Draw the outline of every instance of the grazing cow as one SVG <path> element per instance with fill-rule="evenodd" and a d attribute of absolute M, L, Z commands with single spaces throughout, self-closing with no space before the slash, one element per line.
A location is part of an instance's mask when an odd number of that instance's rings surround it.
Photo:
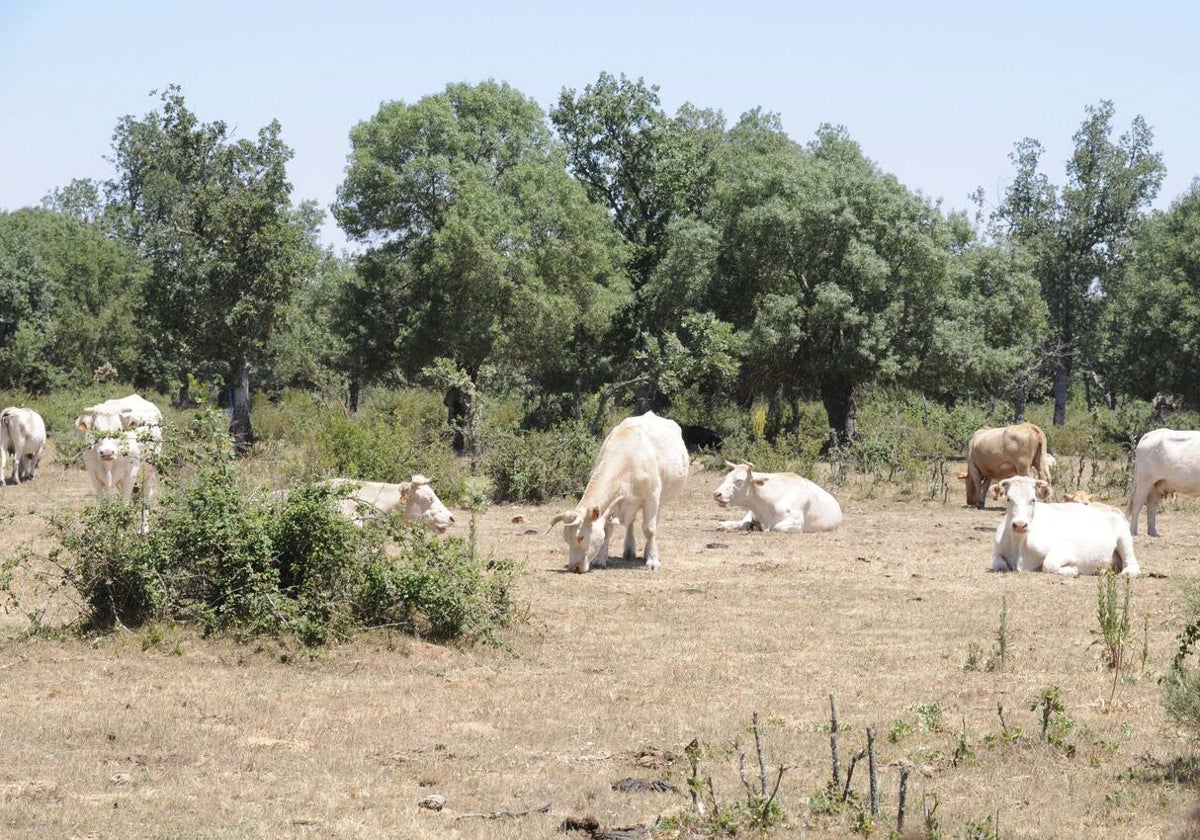
<path fill-rule="evenodd" d="M 22 480 L 29 480 L 33 478 L 46 442 L 46 428 L 43 418 L 34 410 L 21 407 L 7 407 L 0 414 L 0 481 L 6 480 L 3 477 L 7 467 L 7 460 L 10 455 L 14 458 L 12 480 L 14 484 L 20 484 Z"/>
<path fill-rule="evenodd" d="M 550 526 L 564 522 L 563 536 L 569 547 L 568 570 L 584 574 L 592 564 L 601 568 L 607 564 L 609 540 L 614 521 L 626 528 L 623 557 L 628 560 L 636 558 L 636 542 L 633 529 L 636 515 L 641 511 L 645 564 L 651 570 L 660 566 L 656 539 L 661 505 L 675 498 L 682 489 L 688 476 L 689 458 L 679 425 L 648 411 L 643 415 L 627 418 L 612 430 L 603 443 L 582 498 L 575 509 L 555 515 Z"/>
<path fill-rule="evenodd" d="M 1074 503 L 1044 503 L 1038 497 L 1050 489 L 1044 482 L 1023 475 L 1002 480 L 997 488 L 1004 496 L 1006 507 L 1005 516 L 997 527 L 994 540 L 993 571 L 1046 571 L 1068 576 L 1097 573 L 1108 568 L 1129 576 L 1138 575 L 1139 569 L 1128 524 L 1122 515 L 1093 506 Z"/>
<path fill-rule="evenodd" d="M 714 430 L 703 426 L 691 425 L 682 425 L 681 428 L 683 441 L 689 453 L 695 453 L 706 449 L 713 450 L 720 449 L 723 444 L 723 436 Z"/>
<path fill-rule="evenodd" d="M 154 404 L 135 394 L 85 408 L 76 421 L 76 428 L 85 433 L 88 446 L 83 453 L 84 465 L 98 498 L 116 492 L 127 502 L 132 499 L 135 487 L 142 485 L 147 506 L 153 495 L 155 472 L 152 459 L 162 452 L 162 414 Z M 148 528 L 148 511 L 143 509 L 141 528 L 144 533 Z"/>
<path fill-rule="evenodd" d="M 969 440 L 967 451 L 966 497 L 968 506 L 983 507 L 990 481 L 1018 476 L 1031 476 L 1050 484 L 1051 475 L 1046 457 L 1048 453 L 1045 434 L 1038 426 L 1028 422 L 997 428 L 982 428 L 976 431 Z"/>
<path fill-rule="evenodd" d="M 713 495 L 714 501 L 723 508 L 729 505 L 748 508 L 748 512 L 743 519 L 722 522 L 718 527 L 721 531 L 749 530 L 757 526 L 764 531 L 774 531 L 812 533 L 836 529 L 842 522 L 842 512 L 839 504 L 833 496 L 814 482 L 793 473 L 754 472 L 753 463 L 733 463 L 725 461 L 730 470 Z"/>
<path fill-rule="evenodd" d="M 1179 431 L 1161 427 L 1144 434 L 1137 444 L 1134 458 L 1132 490 L 1129 505 L 1129 520 L 1131 533 L 1136 534 L 1138 521 L 1142 507 L 1146 506 L 1147 532 L 1150 536 L 1157 536 L 1156 515 L 1159 503 L 1165 495 L 1174 492 L 1190 495 L 1200 494 L 1200 431 Z"/>
<path fill-rule="evenodd" d="M 455 519 L 434 491 L 430 479 L 420 474 L 414 474 L 408 482 L 398 484 L 337 478 L 327 480 L 324 485 L 345 490 L 345 495 L 338 506 L 340 513 L 361 527 L 365 518 L 385 515 L 401 509 L 407 522 L 423 522 L 441 534 L 455 524 Z"/>

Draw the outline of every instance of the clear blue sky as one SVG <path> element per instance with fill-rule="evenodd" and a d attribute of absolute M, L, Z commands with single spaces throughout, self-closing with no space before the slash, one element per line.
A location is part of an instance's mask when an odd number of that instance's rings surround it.
<path fill-rule="evenodd" d="M 350 128 L 390 100 L 414 101 L 453 82 L 506 81 L 548 110 L 564 87 L 580 90 L 605 70 L 659 85 L 664 106 L 671 114 L 684 102 L 721 109 L 730 124 L 753 106 L 778 113 L 792 138 L 806 143 L 821 123 L 843 124 L 869 157 L 908 186 L 952 208 L 967 208 L 969 192 L 982 185 L 993 203 L 1013 171 L 1008 154 L 1023 137 L 1035 137 L 1046 147 L 1042 169 L 1058 184 L 1086 107 L 1108 98 L 1115 103 L 1118 134 L 1140 113 L 1152 128 L 1168 174 L 1155 207 L 1167 207 L 1200 173 L 1200 3 L 1181 0 L 947 2 L 651 2 L 358 2 L 228 2 L 0 0 L 0 210 L 38 204 L 45 194 L 77 177 L 107 179 L 112 130 L 123 114 L 142 116 L 159 105 L 149 91 L 180 83 L 189 106 L 203 121 L 224 120 L 245 138 L 276 117 L 295 156 L 289 168 L 296 201 L 313 198 L 327 210 L 344 175 Z M 346 241 L 329 217 L 322 238 L 340 248 Z"/>

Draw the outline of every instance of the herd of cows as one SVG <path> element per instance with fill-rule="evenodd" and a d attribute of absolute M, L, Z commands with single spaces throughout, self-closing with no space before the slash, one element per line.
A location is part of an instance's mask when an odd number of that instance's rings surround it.
<path fill-rule="evenodd" d="M 1169 493 L 1200 495 L 1200 431 L 1153 430 L 1142 436 L 1135 450 L 1132 493 L 1125 511 L 1093 502 L 1083 494 L 1062 503 L 1050 503 L 1053 460 L 1043 431 L 1031 422 L 976 431 L 966 447 L 966 504 L 982 508 L 987 495 L 1005 502 L 1005 513 L 995 532 L 993 560 L 994 571 L 1047 571 L 1065 575 L 1096 574 L 1106 568 L 1132 577 L 1140 572 L 1133 545 L 1141 508 L 1147 509 L 1147 534 L 1157 537 L 1156 514 L 1160 501 Z M 640 513 L 646 566 L 654 570 L 660 564 L 657 534 L 662 508 L 680 494 L 688 477 L 690 457 L 680 425 L 649 412 L 623 420 L 605 437 L 579 504 L 553 517 L 551 528 L 561 523 L 568 548 L 568 570 L 581 573 L 606 564 L 613 528 L 625 527 L 623 557 L 630 561 L 638 556 L 634 525 Z M 85 435 L 84 468 L 99 499 L 115 493 L 128 502 L 138 486 L 149 503 L 155 483 L 153 459 L 162 450 L 162 413 L 154 404 L 135 394 L 84 408 L 74 425 Z M 843 522 L 842 510 L 833 495 L 815 483 L 793 473 L 761 472 L 748 462 L 726 463 L 729 470 L 712 496 L 717 506 L 745 508 L 744 517 L 720 523 L 719 530 L 757 530 L 805 533 L 833 530 Z M 324 482 L 335 491 L 339 512 L 359 526 L 368 518 L 398 512 L 443 534 L 456 521 L 424 475 L 414 474 L 409 482 L 395 484 L 334 478 Z M 30 408 L 9 407 L 0 412 L 0 474 L 7 484 L 8 458 L 13 458 L 11 480 L 15 485 L 33 478 L 47 438 L 44 419 Z M 142 531 L 148 529 L 148 504 L 143 507 Z"/>

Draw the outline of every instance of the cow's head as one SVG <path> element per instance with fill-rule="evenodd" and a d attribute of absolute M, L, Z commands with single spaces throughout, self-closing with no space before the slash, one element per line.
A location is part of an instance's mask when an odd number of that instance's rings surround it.
<path fill-rule="evenodd" d="M 425 522 L 441 534 L 455 524 L 455 519 L 437 495 L 432 486 L 431 479 L 416 473 L 407 485 L 402 485 L 401 499 L 406 505 L 406 518 L 411 521 Z"/>
<path fill-rule="evenodd" d="M 551 528 L 560 522 L 564 524 L 563 537 L 569 548 L 568 570 L 578 573 L 586 572 L 605 544 L 606 540 L 605 526 L 610 513 L 620 499 L 618 499 L 604 512 L 598 505 L 582 510 L 566 511 L 555 516 L 551 522 Z"/>
<path fill-rule="evenodd" d="M 1021 476 L 1017 476 L 1003 480 L 996 485 L 996 492 L 1004 498 L 1006 507 L 1006 518 L 1013 532 L 1019 534 L 1026 533 L 1035 515 L 1036 501 L 1044 501 L 1049 498 L 1049 485 L 1044 481 Z"/>
<path fill-rule="evenodd" d="M 761 476 L 756 478 L 753 473 L 754 465 L 748 462 L 735 463 L 726 461 L 726 465 L 730 470 L 712 495 L 714 500 L 721 508 L 732 504 L 745 507 L 745 502 L 755 486 L 762 486 L 767 479 Z"/>

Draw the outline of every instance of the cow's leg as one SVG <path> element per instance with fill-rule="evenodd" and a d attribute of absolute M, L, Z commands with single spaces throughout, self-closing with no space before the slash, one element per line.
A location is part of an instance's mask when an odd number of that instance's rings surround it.
<path fill-rule="evenodd" d="M 1047 553 L 1043 561 L 1042 567 L 1043 571 L 1054 573 L 1064 576 L 1079 576 L 1077 562 L 1078 558 L 1069 550 L 1054 549 Z"/>
<path fill-rule="evenodd" d="M 1131 534 L 1136 535 L 1140 514 L 1143 506 L 1147 506 L 1148 500 L 1154 489 L 1152 484 L 1143 485 L 1135 482 L 1130 501 L 1130 514 L 1129 518 Z M 1150 513 L 1147 507 L 1147 528 L 1150 535 L 1155 537 Z"/>
<path fill-rule="evenodd" d="M 1004 556 L 997 552 L 993 552 L 992 572 L 1011 572 L 1017 570 L 1017 563 L 1015 559 L 1011 564 Z"/>
<path fill-rule="evenodd" d="M 734 531 L 752 530 L 754 521 L 753 512 L 747 512 L 743 519 L 724 521 L 718 524 L 718 530 L 723 532 Z"/>
<path fill-rule="evenodd" d="M 969 463 L 966 478 L 965 477 L 967 504 L 969 506 L 979 506 L 979 501 L 981 497 L 979 493 L 979 481 L 980 477 L 978 471 L 973 464 Z"/>
<path fill-rule="evenodd" d="M 1156 488 L 1152 486 L 1147 493 L 1145 502 L 1146 508 L 1147 534 L 1153 537 L 1159 536 L 1156 525 L 1156 516 L 1159 504 L 1163 498 L 1163 494 L 1159 492 Z"/>
<path fill-rule="evenodd" d="M 802 513 L 787 516 L 774 525 L 770 530 L 772 531 L 790 533 L 802 533 L 804 529 L 804 519 Z"/>
<path fill-rule="evenodd" d="M 1140 574 L 1140 568 L 1134 552 L 1132 536 L 1122 528 L 1118 532 L 1113 568 L 1123 575 L 1130 577 Z"/>
<path fill-rule="evenodd" d="M 646 567 L 652 570 L 659 568 L 659 561 L 656 536 L 659 508 L 658 499 L 648 499 L 643 503 L 642 528 L 645 544 L 644 552 Z"/>
<path fill-rule="evenodd" d="M 623 559 L 627 561 L 635 560 L 637 556 L 634 523 L 636 516 L 631 516 L 626 526 L 626 530 L 623 549 Z"/>

